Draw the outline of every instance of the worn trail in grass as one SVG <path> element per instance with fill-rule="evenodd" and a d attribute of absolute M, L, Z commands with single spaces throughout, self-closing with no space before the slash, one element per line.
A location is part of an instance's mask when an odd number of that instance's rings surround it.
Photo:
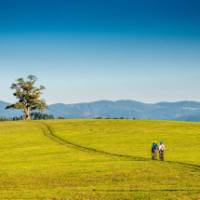
<path fill-rule="evenodd" d="M 200 157 L 199 153 L 200 145 L 200 123 L 194 123 L 170 122 L 166 121 L 100 120 L 54 120 L 56 121 L 20 122 L 6 122 L 0 123 L 0 154 L 1 158 L 0 162 L 1 166 L 0 171 L 0 199 L 196 199 L 200 198 Z M 166 158 L 166 162 L 154 161 L 149 160 L 150 154 L 149 152 L 151 141 L 160 139 L 164 140 L 167 148 Z"/>
<path fill-rule="evenodd" d="M 65 145 L 68 147 L 75 148 L 81 151 L 86 151 L 90 153 L 101 154 L 106 156 L 117 157 L 123 159 L 125 159 L 137 161 L 149 161 L 152 159 L 148 158 L 140 157 L 136 156 L 121 154 L 114 153 L 96 149 L 94 148 L 82 146 L 78 144 L 73 143 L 62 138 L 57 135 L 56 134 L 54 130 L 46 123 L 43 123 L 41 124 L 45 126 L 46 130 L 43 131 L 45 136 L 46 136 L 51 139 L 63 145 Z M 191 167 L 200 170 L 200 165 L 197 165 L 188 163 L 172 161 L 167 160 L 166 162 L 173 164 L 177 164 L 181 165 L 185 167 Z"/>
<path fill-rule="evenodd" d="M 68 147 L 75 148 L 81 151 L 85 151 L 90 153 L 101 154 L 107 156 L 115 157 L 124 159 L 123 158 L 136 161 L 147 161 L 151 159 L 145 158 L 134 156 L 122 154 L 113 153 L 104 151 L 103 150 L 99 150 L 94 148 L 82 146 L 78 144 L 73 143 L 62 138 L 55 134 L 55 132 L 48 124 L 44 123 L 41 123 L 45 126 L 46 130 L 44 130 L 44 135 L 53 140 L 63 145 L 66 145 Z"/>

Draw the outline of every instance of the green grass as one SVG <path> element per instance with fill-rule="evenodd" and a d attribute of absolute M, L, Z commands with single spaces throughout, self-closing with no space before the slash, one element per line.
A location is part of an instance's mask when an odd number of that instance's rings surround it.
<path fill-rule="evenodd" d="M 52 121 L 14 122 L 0 122 L 0 199 L 47 199 L 62 200 L 67 199 L 72 200 L 81 199 L 94 200 L 102 199 L 111 200 L 134 199 L 186 199 L 200 199 L 200 123 L 190 123 L 165 121 L 121 120 L 56 120 Z M 161 140 L 165 141 L 166 147 L 166 162 L 154 161 L 150 160 L 150 147 L 153 140 Z"/>

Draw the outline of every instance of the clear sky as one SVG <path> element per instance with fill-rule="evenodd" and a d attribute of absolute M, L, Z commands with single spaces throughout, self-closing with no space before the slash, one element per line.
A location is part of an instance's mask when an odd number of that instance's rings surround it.
<path fill-rule="evenodd" d="M 66 103 L 83 102 L 104 99 L 112 100 L 121 99 L 130 99 L 148 102 L 190 100 L 200 100 L 200 0 L 169 0 L 165 1 L 157 0 L 60 0 L 0 0 L 0 100 L 13 101 L 12 93 L 9 87 L 16 78 L 30 74 L 38 76 L 40 83 L 46 86 L 45 97 L 49 103 L 61 102 Z"/>

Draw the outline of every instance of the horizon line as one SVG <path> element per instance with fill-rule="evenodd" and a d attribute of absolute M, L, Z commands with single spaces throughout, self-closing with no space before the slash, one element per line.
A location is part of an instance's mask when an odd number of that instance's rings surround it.
<path fill-rule="evenodd" d="M 130 101 L 140 103 L 147 104 L 151 104 L 168 103 L 174 103 L 189 102 L 200 103 L 200 99 L 199 101 L 197 100 L 170 100 L 172 101 L 168 100 L 151 102 L 141 101 L 143 100 L 126 99 L 112 99 L 114 100 L 108 99 L 99 99 L 99 100 L 83 101 L 70 103 L 58 102 L 53 103 L 49 103 L 48 106 L 51 105 L 59 104 L 68 105 L 85 104 L 101 102 L 105 101 L 109 102 L 113 102 L 113 103 L 121 101 Z M 5 100 L 0 100 L 0 102 L 8 104 L 12 102 L 3 101 Z"/>

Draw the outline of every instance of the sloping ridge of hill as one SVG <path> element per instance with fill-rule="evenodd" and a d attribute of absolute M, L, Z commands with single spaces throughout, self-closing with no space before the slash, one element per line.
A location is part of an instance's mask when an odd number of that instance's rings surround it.
<path fill-rule="evenodd" d="M 10 109 L 5 109 L 7 105 L 8 107 L 9 103 L 2 101 L 0 101 L 0 117 L 4 117 L 9 118 L 20 116 L 22 115 L 22 112 L 18 110 Z"/>
<path fill-rule="evenodd" d="M 122 117 L 127 118 L 150 119 L 178 120 L 189 121 L 200 121 L 200 102 L 190 101 L 168 102 L 162 102 L 153 104 L 140 102 L 131 100 L 121 100 L 115 101 L 101 100 L 103 101 L 98 101 L 86 103 L 66 104 L 58 103 L 49 105 L 48 108 L 45 112 L 52 115 L 56 117 L 73 118 L 96 118 L 100 117 L 105 118 L 118 118 Z M 5 108 L 8 104 L 8 103 L 0 101 L 0 117 L 13 117 L 22 115 L 22 111 L 12 110 L 5 110 Z"/>
<path fill-rule="evenodd" d="M 55 110 L 59 110 L 59 111 L 56 115 L 56 116 L 60 116 L 72 118 L 87 118 L 106 117 L 112 117 L 110 118 L 119 117 L 124 117 L 131 118 L 135 117 L 139 118 L 144 117 L 143 114 L 143 110 L 150 106 L 147 104 L 142 103 L 134 101 L 111 101 L 103 100 L 101 101 L 92 102 L 88 103 L 68 104 L 54 104 L 49 106 L 47 112 L 51 114 L 53 113 L 55 114 Z M 60 108 L 62 109 L 57 109 Z"/>
<path fill-rule="evenodd" d="M 152 104 L 129 100 L 124 100 L 112 101 L 102 100 L 104 101 L 99 101 L 87 103 L 69 104 L 54 104 L 49 106 L 47 112 L 57 117 L 76 118 L 94 118 L 101 117 L 105 118 L 107 117 L 114 118 L 118 118 L 122 117 L 127 118 L 152 119 L 157 119 L 182 120 L 182 116 L 183 118 L 189 121 L 187 117 L 194 116 L 200 116 L 200 103 L 192 101 L 168 102 L 163 102 Z"/>

